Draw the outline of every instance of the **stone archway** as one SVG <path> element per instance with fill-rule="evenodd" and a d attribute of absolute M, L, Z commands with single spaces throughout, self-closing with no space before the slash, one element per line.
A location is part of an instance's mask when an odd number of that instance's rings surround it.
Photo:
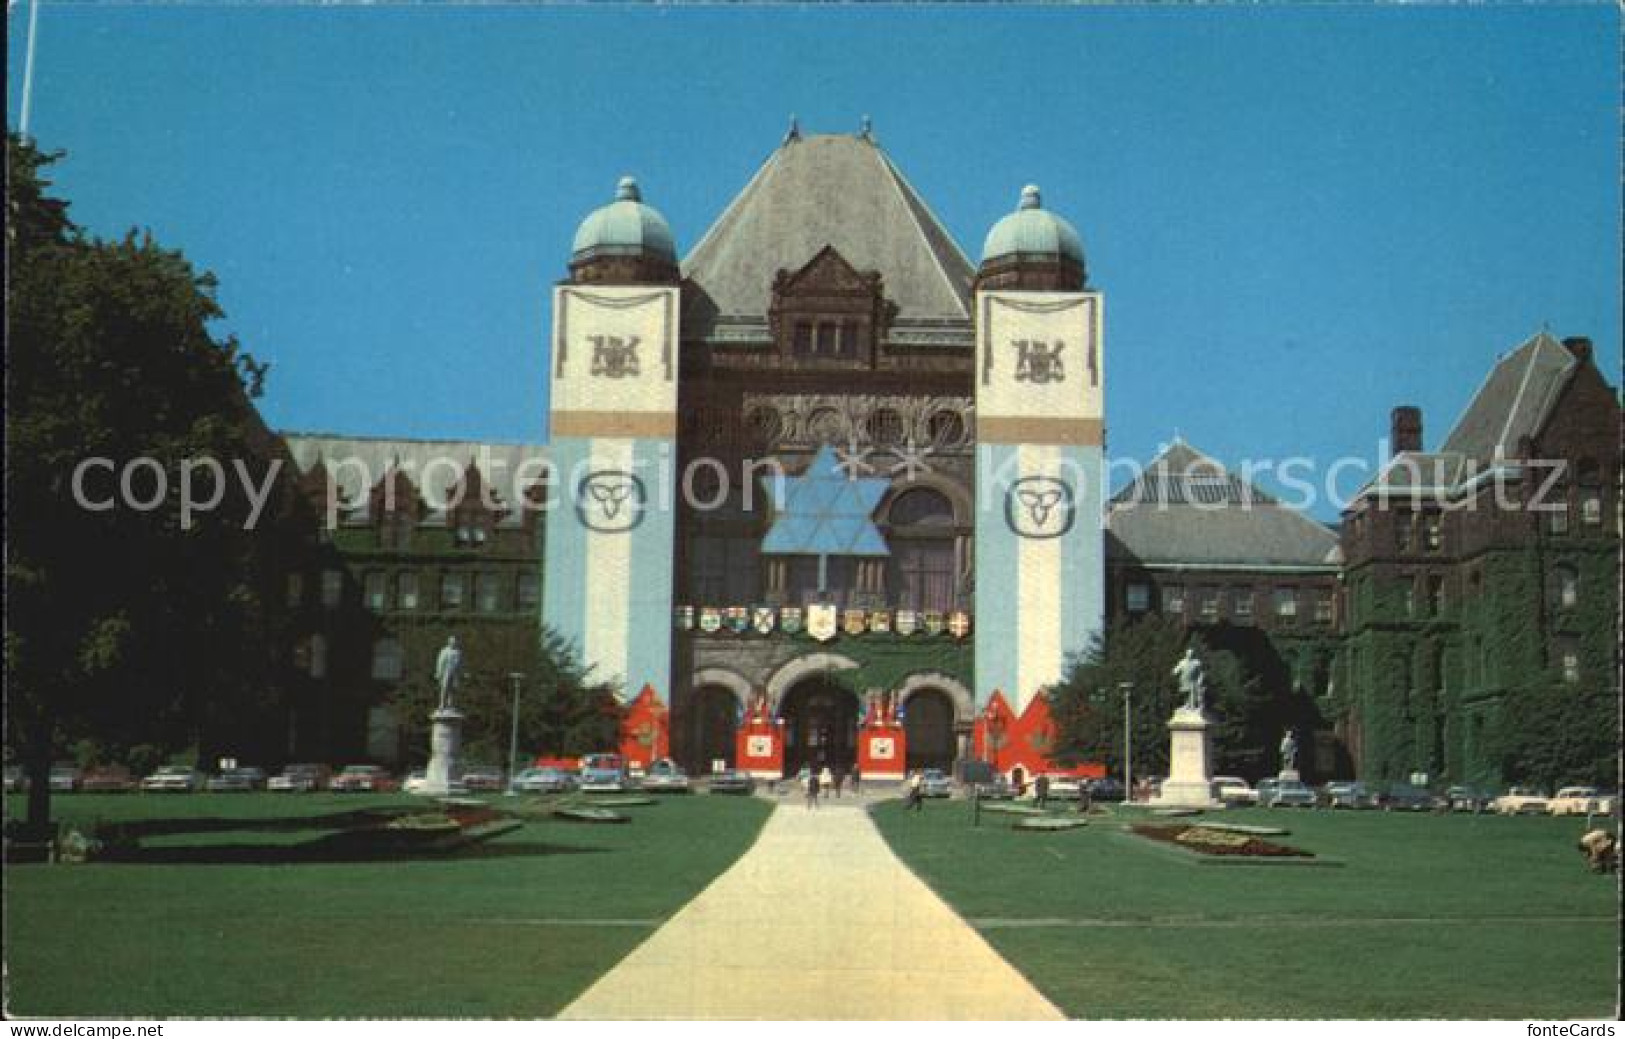
<path fill-rule="evenodd" d="M 940 768 L 947 772 L 955 762 L 969 754 L 969 736 L 976 717 L 974 698 L 968 688 L 956 678 L 942 671 L 916 672 L 906 677 L 896 690 L 897 703 L 902 710 L 907 740 L 908 768 Z"/>
<path fill-rule="evenodd" d="M 794 776 L 804 765 L 815 770 L 827 767 L 837 774 L 848 774 L 856 760 L 859 699 L 853 691 L 829 679 L 826 673 L 820 672 L 798 681 L 781 695 L 777 711 L 783 722 L 785 776 Z"/>
<path fill-rule="evenodd" d="M 830 672 L 853 670 L 860 666 L 857 661 L 840 654 L 828 652 L 815 652 L 789 661 L 779 668 L 767 681 L 765 690 L 770 712 L 775 716 L 780 716 L 785 695 L 795 686 L 805 680 L 824 677 Z"/>
<path fill-rule="evenodd" d="M 750 699 L 750 685 L 744 677 L 730 670 L 721 668 L 704 668 L 691 675 L 688 694 L 681 698 L 673 713 L 674 742 L 680 746 L 679 761 L 693 775 L 709 774 L 715 761 L 720 760 L 730 767 L 735 764 L 738 723 Z"/>

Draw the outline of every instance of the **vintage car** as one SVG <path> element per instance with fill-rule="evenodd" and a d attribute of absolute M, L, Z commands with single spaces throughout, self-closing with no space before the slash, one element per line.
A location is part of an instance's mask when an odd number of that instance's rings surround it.
<path fill-rule="evenodd" d="M 267 783 L 266 789 L 270 791 L 283 792 L 311 792 L 326 789 L 331 772 L 328 766 L 313 763 L 287 765 L 282 773 L 272 777 Z"/>
<path fill-rule="evenodd" d="M 1378 795 L 1378 802 L 1382 809 L 1389 811 L 1427 811 L 1443 809 L 1448 805 L 1443 798 L 1425 788 L 1410 783 L 1396 782 L 1384 786 Z"/>
<path fill-rule="evenodd" d="M 140 788 L 144 792 L 191 793 L 203 788 L 203 776 L 190 766 L 179 765 L 162 766 L 154 773 L 141 781 Z"/>
<path fill-rule="evenodd" d="M 748 773 L 738 770 L 730 770 L 714 774 L 707 783 L 710 794 L 728 794 L 749 795 L 755 791 L 755 778 Z"/>
<path fill-rule="evenodd" d="M 400 789 L 400 783 L 381 766 L 361 764 L 345 766 L 337 775 L 333 776 L 328 786 L 334 792 L 393 792 Z"/>
<path fill-rule="evenodd" d="M 225 770 L 207 780 L 204 788 L 210 792 L 238 793 L 255 791 L 264 787 L 267 779 L 264 771 L 256 767 L 239 767 Z"/>
<path fill-rule="evenodd" d="M 925 769 L 921 777 L 921 796 L 928 798 L 947 798 L 951 796 L 952 787 L 951 780 L 941 769 Z"/>
<path fill-rule="evenodd" d="M 601 753 L 586 755 L 582 760 L 578 789 L 581 793 L 623 793 L 629 787 L 624 759 L 619 754 Z"/>
<path fill-rule="evenodd" d="M 1551 815 L 1609 815 L 1613 813 L 1615 800 L 1611 795 L 1601 794 L 1595 787 L 1583 786 L 1572 786 L 1559 789 L 1554 797 L 1549 801 L 1548 808 Z"/>
<path fill-rule="evenodd" d="M 1373 809 L 1379 807 L 1380 800 L 1377 794 L 1360 781 L 1335 781 L 1324 784 L 1317 795 L 1317 802 L 1320 807 L 1331 809 Z"/>
<path fill-rule="evenodd" d="M 55 793 L 73 792 L 79 789 L 82 773 L 77 767 L 65 765 L 58 765 L 51 768 L 48 781 L 50 792 Z"/>
<path fill-rule="evenodd" d="M 1450 811 L 1480 813 L 1491 808 L 1495 798 L 1493 792 L 1463 784 L 1449 787 L 1444 796 Z"/>
<path fill-rule="evenodd" d="M 4 792 L 8 793 L 17 792 L 26 792 L 29 788 L 29 780 L 22 766 L 4 766 Z"/>
<path fill-rule="evenodd" d="M 662 759 L 651 764 L 641 783 L 641 788 L 647 793 L 690 793 L 690 779 L 683 770 L 670 760 Z"/>
<path fill-rule="evenodd" d="M 1212 779 L 1213 796 L 1222 803 L 1229 805 L 1253 805 L 1258 803 L 1258 792 L 1254 789 L 1242 778 L 1230 776 L 1217 776 Z"/>
<path fill-rule="evenodd" d="M 1277 778 L 1269 778 L 1260 781 L 1258 785 L 1258 802 L 1261 807 L 1300 807 L 1313 808 L 1316 804 L 1315 792 L 1298 780 L 1284 780 Z"/>
<path fill-rule="evenodd" d="M 501 791 L 505 785 L 505 774 L 503 769 L 489 765 L 472 765 L 465 768 L 462 777 L 462 783 L 465 789 L 471 792 L 490 792 Z"/>
<path fill-rule="evenodd" d="M 128 792 L 136 789 L 137 785 L 129 770 L 123 766 L 117 765 L 95 767 L 86 771 L 80 783 L 80 789 L 85 792 L 108 793 L 117 793 Z"/>
<path fill-rule="evenodd" d="M 1540 815 L 1547 814 L 1549 807 L 1549 801 L 1544 792 L 1536 788 L 1527 786 L 1513 786 L 1504 794 L 1496 798 L 1492 803 L 1492 808 L 1499 815 Z"/>
<path fill-rule="evenodd" d="M 572 773 L 559 768 L 549 767 L 533 767 L 522 770 L 515 778 L 513 786 L 517 792 L 538 794 L 549 793 L 564 793 L 575 789 L 575 778 Z"/>

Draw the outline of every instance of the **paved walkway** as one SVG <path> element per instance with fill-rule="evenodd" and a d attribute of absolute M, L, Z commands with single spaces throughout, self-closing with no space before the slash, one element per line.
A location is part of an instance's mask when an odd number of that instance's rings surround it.
<path fill-rule="evenodd" d="M 856 800 L 849 797 L 810 811 L 788 797 L 772 814 L 757 842 L 733 866 L 565 1010 L 560 1017 L 580 1019 L 969 1020 L 1056 1020 L 1063 1016 L 895 857 Z"/>

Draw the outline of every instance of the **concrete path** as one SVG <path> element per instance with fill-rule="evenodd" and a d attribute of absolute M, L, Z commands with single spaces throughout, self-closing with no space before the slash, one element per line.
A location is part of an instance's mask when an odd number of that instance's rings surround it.
<path fill-rule="evenodd" d="M 757 841 L 746 855 L 559 1015 L 570 1019 L 971 1020 L 1058 1020 L 1063 1016 L 896 858 L 855 799 L 847 798 L 810 811 L 789 798 L 774 811 Z"/>

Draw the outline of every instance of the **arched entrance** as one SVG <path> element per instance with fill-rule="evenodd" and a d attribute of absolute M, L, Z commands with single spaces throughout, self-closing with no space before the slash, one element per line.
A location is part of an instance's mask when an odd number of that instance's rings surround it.
<path fill-rule="evenodd" d="M 684 765 L 692 774 L 701 775 L 710 774 L 714 760 L 724 760 L 729 768 L 734 765 L 740 701 L 732 690 L 717 684 L 698 687 L 693 693 L 685 721 L 688 751 Z"/>
<path fill-rule="evenodd" d="M 919 689 L 910 695 L 905 704 L 903 723 L 906 736 L 908 769 L 937 768 L 946 771 L 952 767 L 956 754 L 954 723 L 955 712 L 952 700 L 946 692 L 936 689 Z"/>
<path fill-rule="evenodd" d="M 789 689 L 781 699 L 779 713 L 784 722 L 786 776 L 793 776 L 804 766 L 815 768 L 826 766 L 837 772 L 849 771 L 856 759 L 856 730 L 858 718 L 858 700 L 852 692 L 822 677 L 803 679 Z"/>

